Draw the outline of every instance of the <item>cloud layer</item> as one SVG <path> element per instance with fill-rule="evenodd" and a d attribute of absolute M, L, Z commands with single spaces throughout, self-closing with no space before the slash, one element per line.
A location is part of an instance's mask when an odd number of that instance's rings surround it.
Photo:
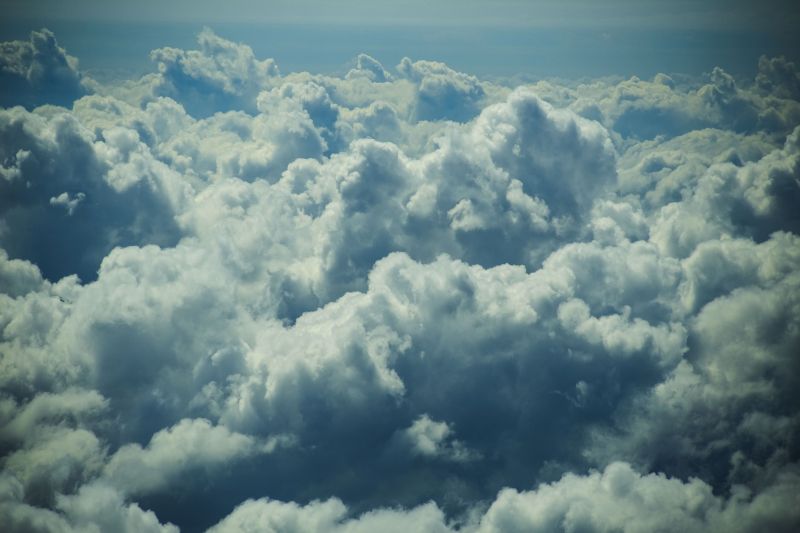
<path fill-rule="evenodd" d="M 2 46 L 3 97 L 0 124 L 0 519 L 9 531 L 512 531 L 790 531 L 800 526 L 800 363 L 800 113 L 798 69 L 782 58 L 761 58 L 755 79 L 739 80 L 717 68 L 701 80 L 659 74 L 652 80 L 593 81 L 580 84 L 487 82 L 434 61 L 405 58 L 393 69 L 362 53 L 343 77 L 280 72 L 275 62 L 205 29 L 195 50 L 153 50 L 154 73 L 106 85 L 85 76 L 47 29 Z"/>

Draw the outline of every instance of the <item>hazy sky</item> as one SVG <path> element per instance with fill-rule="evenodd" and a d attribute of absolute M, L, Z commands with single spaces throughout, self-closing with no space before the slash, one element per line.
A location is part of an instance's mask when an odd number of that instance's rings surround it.
<path fill-rule="evenodd" d="M 485 75 L 577 76 L 610 74 L 651 76 L 659 71 L 701 73 L 719 65 L 735 72 L 751 72 L 759 54 L 796 56 L 800 47 L 797 31 L 800 9 L 794 1 L 701 0 L 517 1 L 442 0 L 368 1 L 348 0 L 333 2 L 315 0 L 199 2 L 189 0 L 125 2 L 90 1 L 3 1 L 4 18 L 0 25 L 0 37 L 23 38 L 29 31 L 46 26 L 56 31 L 61 41 L 81 59 L 86 69 L 145 71 L 151 67 L 147 55 L 150 49 L 167 44 L 186 47 L 205 24 L 232 39 L 248 42 L 260 56 L 276 58 L 288 70 L 340 71 L 358 52 L 366 52 L 392 65 L 405 55 L 442 60 Z"/>
<path fill-rule="evenodd" d="M 707 29 L 711 30 L 754 29 L 784 31 L 796 28 L 800 11 L 796 3 L 789 0 L 659 0 L 413 0 L 372 1 L 354 0 L 325 1 L 321 0 L 231 0 L 227 2 L 182 0 L 163 1 L 111 2 L 100 0 L 59 1 L 55 0 L 3 0 L 5 17 L 17 17 L 112 21 L 117 20 L 159 22 L 165 21 L 306 23 L 391 25 L 404 24 L 440 26 L 455 25 L 547 27 L 682 29 Z"/>

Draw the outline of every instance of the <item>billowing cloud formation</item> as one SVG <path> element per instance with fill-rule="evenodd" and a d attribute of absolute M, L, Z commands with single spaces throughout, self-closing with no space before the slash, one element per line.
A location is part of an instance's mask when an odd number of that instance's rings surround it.
<path fill-rule="evenodd" d="M 357 56 L 355 68 L 351 69 L 346 75 L 346 79 L 351 79 L 359 77 L 363 77 L 373 82 L 387 82 L 393 79 L 392 75 L 384 69 L 383 65 L 371 56 L 362 53 Z"/>
<path fill-rule="evenodd" d="M 442 63 L 404 59 L 393 73 L 364 53 L 344 77 L 278 72 L 276 63 L 204 29 L 197 50 L 161 49 L 152 52 L 159 71 L 122 84 L 86 86 L 74 63 L 46 31 L 3 47 L 3 70 L 19 80 L 0 115 L 0 518 L 9 531 L 426 531 L 788 531 L 798 528 L 800 447 L 800 276 L 800 110 L 797 68 L 782 58 L 762 58 L 755 80 L 738 80 L 717 68 L 702 80 L 673 76 L 564 86 L 551 81 L 512 87 L 455 71 Z"/>
<path fill-rule="evenodd" d="M 604 472 L 594 472 L 584 477 L 568 474 L 559 481 L 528 492 L 507 489 L 501 492 L 483 515 L 469 519 L 464 523 L 448 523 L 436 504 L 429 503 L 407 511 L 385 510 L 372 511 L 353 518 L 347 518 L 347 508 L 337 499 L 312 502 L 304 507 L 270 500 L 246 501 L 210 531 L 217 533 L 233 531 L 330 531 L 334 532 L 403 531 L 494 533 L 514 531 L 546 532 L 557 531 L 758 531 L 764 528 L 780 531 L 790 531 L 800 517 L 796 508 L 796 490 L 800 487 L 797 472 L 787 472 L 775 486 L 754 497 L 742 491 L 725 503 L 713 495 L 710 486 L 697 479 L 686 482 L 653 474 L 642 476 L 635 473 L 628 464 L 617 462 L 609 465 Z M 790 512 L 777 518 L 772 512 L 778 507 Z"/>
<path fill-rule="evenodd" d="M 432 61 L 419 61 L 413 62 L 406 56 L 397 67 L 399 73 L 416 84 L 416 96 L 414 104 L 414 116 L 419 120 L 436 120 L 447 119 L 459 121 L 465 121 L 475 116 L 480 108 L 481 102 L 485 95 L 485 91 L 477 78 L 453 70 L 443 63 Z"/>
<path fill-rule="evenodd" d="M 3 87 L 0 93 L 0 106 L 22 105 L 29 108 L 45 104 L 70 105 L 77 98 L 89 92 L 86 82 L 78 70 L 78 62 L 74 57 L 69 55 L 58 44 L 54 34 L 46 29 L 31 32 L 29 41 L 13 41 L 0 44 L 0 83 Z"/>
<path fill-rule="evenodd" d="M 160 489 L 179 478 L 185 478 L 188 472 L 197 466 L 210 468 L 217 464 L 226 464 L 236 458 L 253 454 L 258 450 L 255 440 L 249 436 L 232 433 L 224 427 L 212 427 L 208 421 L 203 419 L 193 420 L 184 419 L 171 428 L 157 432 L 152 438 L 147 447 L 143 448 L 137 444 L 128 444 L 120 448 L 109 460 L 104 470 L 104 476 L 113 485 L 128 493 L 142 493 Z"/>
<path fill-rule="evenodd" d="M 94 132 L 87 128 L 76 115 L 60 109 L 44 108 L 30 112 L 18 107 L 0 112 L 0 134 L 4 140 L 0 153 L 3 160 L 0 209 L 4 223 L 0 231 L 0 243 L 12 255 L 33 260 L 50 279 L 74 273 L 87 280 L 93 278 L 99 261 L 115 246 L 151 242 L 159 244 L 173 244 L 178 237 L 173 219 L 175 208 L 188 199 L 188 184 L 180 179 L 176 171 L 154 157 L 135 128 L 114 126 Z"/>
<path fill-rule="evenodd" d="M 161 48 L 151 52 L 151 58 L 158 63 L 159 75 L 154 86 L 155 94 L 176 97 L 192 114 L 207 115 L 222 110 L 237 109 L 252 110 L 255 98 L 260 90 L 274 77 L 278 76 L 278 68 L 271 59 L 261 61 L 256 59 L 251 48 L 247 45 L 234 43 L 221 38 L 206 27 L 198 36 L 199 50 L 184 50 L 173 48 Z"/>

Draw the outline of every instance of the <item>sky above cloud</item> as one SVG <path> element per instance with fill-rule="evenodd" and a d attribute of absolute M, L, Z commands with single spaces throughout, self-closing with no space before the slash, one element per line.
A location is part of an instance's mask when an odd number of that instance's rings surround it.
<path fill-rule="evenodd" d="M 680 72 L 698 75 L 718 65 L 736 74 L 752 76 L 760 54 L 799 60 L 800 40 L 795 30 L 800 22 L 800 13 L 794 1 L 778 0 L 755 2 L 747 0 L 612 0 L 599 2 L 584 0 L 483 0 L 405 1 L 239 0 L 228 2 L 177 0 L 128 3 L 85 0 L 63 2 L 52 0 L 1 0 L 4 17 L 0 22 L 0 39 L 26 39 L 29 32 L 45 26 L 57 32 L 62 43 L 81 59 L 84 69 L 101 78 L 128 78 L 149 71 L 148 51 L 167 45 L 190 49 L 196 35 L 206 24 L 252 46 L 259 56 L 274 58 L 288 69 L 341 74 L 350 67 L 345 63 L 362 51 L 392 66 L 406 56 L 440 60 L 469 73 L 491 76 L 523 75 L 537 79 L 554 76 L 573 78 L 614 75 L 651 77 L 659 72 Z"/>
<path fill-rule="evenodd" d="M 800 71 L 791 50 L 780 47 L 798 8 L 778 2 L 508 2 L 494 3 L 488 19 L 486 2 L 395 3 L 235 2 L 221 15 L 216 3 L 115 5 L 102 2 L 3 2 L 16 28 L 4 21 L 0 68 L 0 525 L 10 532 L 399 531 L 480 533 L 518 531 L 795 531 L 800 522 Z M 525 57 L 537 41 L 514 38 L 536 30 L 548 35 L 582 35 L 564 50 L 557 39 L 537 54 L 563 69 L 527 68 L 502 50 Z M 687 62 L 669 46 L 678 35 L 704 37 L 700 62 Z M 478 27 L 496 40 L 450 55 L 442 39 L 457 43 Z M 780 17 L 775 39 L 718 47 L 720 36 L 760 35 Z M 338 48 L 324 45 L 358 25 L 370 29 Z M 362 47 L 364 35 L 388 36 L 381 53 Z M 612 45 L 592 52 L 587 36 L 606 34 Z M 286 61 L 268 49 L 300 42 Z M 116 57 L 119 68 L 110 76 L 103 62 Z M 628 58 L 596 59 L 622 49 Z"/>
<path fill-rule="evenodd" d="M 125 19 L 152 21 L 186 21 L 253 22 L 345 23 L 437 25 L 475 25 L 575 27 L 614 27 L 635 26 L 648 28 L 699 29 L 777 29 L 789 30 L 800 13 L 794 3 L 784 0 L 767 0 L 757 3 L 744 0 L 610 0 L 599 2 L 588 0 L 498 0 L 491 2 L 480 0 L 445 0 L 433 3 L 419 0 L 384 1 L 342 0 L 333 3 L 320 0 L 231 0 L 224 8 L 214 1 L 172 0 L 168 2 L 145 0 L 134 5 L 104 2 L 100 0 L 77 0 L 67 3 L 50 0 L 3 0 L 8 15 L 18 17 L 42 17 L 106 20 Z"/>

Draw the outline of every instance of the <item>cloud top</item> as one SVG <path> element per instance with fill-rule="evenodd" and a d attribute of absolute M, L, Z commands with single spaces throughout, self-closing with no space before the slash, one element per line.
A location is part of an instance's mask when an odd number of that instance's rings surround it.
<path fill-rule="evenodd" d="M 715 69 L 700 78 L 661 74 L 651 79 L 517 82 L 485 80 L 432 59 L 403 59 L 394 70 L 363 53 L 340 75 L 278 71 L 275 62 L 205 28 L 193 49 L 154 49 L 153 73 L 112 84 L 89 79 L 47 29 L 1 47 L 4 88 L 0 125 L 0 520 L 8 531 L 409 531 L 442 532 L 569 531 L 790 531 L 798 528 L 800 286 L 800 110 L 797 67 L 785 58 L 762 58 L 752 80 Z"/>

